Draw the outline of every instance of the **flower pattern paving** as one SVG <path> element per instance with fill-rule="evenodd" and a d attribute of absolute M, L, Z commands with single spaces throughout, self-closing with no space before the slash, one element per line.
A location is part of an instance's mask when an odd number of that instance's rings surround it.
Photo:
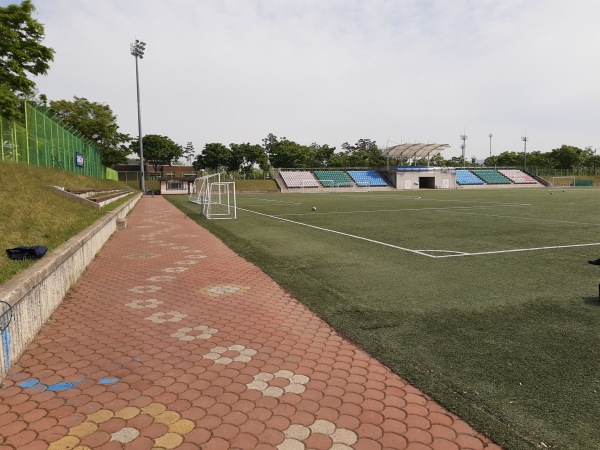
<path fill-rule="evenodd" d="M 216 285 L 205 287 L 198 292 L 211 296 L 226 296 L 244 294 L 250 288 L 233 284 L 224 284 L 220 285 Z"/>
<path fill-rule="evenodd" d="M 169 336 L 185 341 L 190 341 L 196 339 L 210 339 L 218 330 L 215 328 L 211 328 L 205 325 L 201 325 L 194 327 L 184 327 L 179 329 L 174 333 Z"/>
<path fill-rule="evenodd" d="M 249 388 L 260 391 L 263 395 L 277 398 L 282 396 L 285 393 L 289 393 L 302 394 L 306 389 L 306 385 L 310 380 L 310 378 L 304 375 L 299 375 L 287 370 L 280 370 L 274 373 L 261 372 L 254 376 L 254 380 L 246 386 Z M 288 381 L 284 387 L 272 386 L 268 383 L 276 378 L 280 378 Z"/>
<path fill-rule="evenodd" d="M 9 450 L 125 448 L 130 449 L 299 449 L 395 449 L 406 448 L 499 450 L 496 445 L 336 333 L 265 274 L 226 247 L 223 243 L 160 197 L 143 197 L 128 217 L 128 228 L 116 231 L 93 262 L 2 381 L 0 388 L 0 448 Z M 154 258 L 126 258 L 122 256 L 159 254 Z M 154 315 L 138 313 L 156 304 Z M 188 265 L 176 264 L 181 260 L 202 262 Z"/>

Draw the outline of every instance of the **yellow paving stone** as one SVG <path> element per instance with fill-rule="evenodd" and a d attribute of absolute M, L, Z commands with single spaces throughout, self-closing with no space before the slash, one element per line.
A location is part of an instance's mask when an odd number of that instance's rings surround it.
<path fill-rule="evenodd" d="M 178 434 L 169 432 L 164 435 L 160 437 L 155 440 L 155 445 L 162 447 L 166 449 L 173 449 L 180 445 L 183 441 L 183 437 Z"/>
<path fill-rule="evenodd" d="M 54 442 L 49 445 L 48 450 L 69 450 L 76 446 L 80 441 L 79 437 L 69 435 L 64 437 L 59 440 Z"/>
<path fill-rule="evenodd" d="M 90 447 L 86 446 L 76 446 L 76 447 L 72 449 L 75 450 L 93 450 Z"/>
<path fill-rule="evenodd" d="M 79 425 L 74 427 L 69 430 L 69 435 L 74 436 L 81 438 L 85 437 L 95 432 L 98 428 L 97 424 L 92 422 L 84 422 Z"/>
<path fill-rule="evenodd" d="M 103 409 L 91 414 L 87 417 L 87 422 L 92 422 L 98 424 L 106 422 L 114 416 L 114 414 L 112 411 L 106 410 Z"/>
<path fill-rule="evenodd" d="M 162 413 L 166 410 L 166 406 L 162 404 L 158 403 L 153 403 L 143 408 L 142 409 L 143 412 L 152 416 L 155 417 Z"/>
<path fill-rule="evenodd" d="M 192 421 L 185 419 L 181 419 L 176 422 L 171 424 L 168 426 L 169 432 L 177 433 L 181 435 L 187 434 L 193 429 L 195 425 Z"/>
<path fill-rule="evenodd" d="M 121 418 L 127 420 L 131 419 L 135 417 L 141 413 L 140 409 L 135 407 L 125 407 L 115 413 L 114 417 Z"/>
<path fill-rule="evenodd" d="M 171 411 L 166 411 L 156 416 L 155 415 L 155 420 L 160 423 L 167 425 L 173 424 L 174 423 L 178 420 L 179 420 L 181 416 L 177 412 Z"/>

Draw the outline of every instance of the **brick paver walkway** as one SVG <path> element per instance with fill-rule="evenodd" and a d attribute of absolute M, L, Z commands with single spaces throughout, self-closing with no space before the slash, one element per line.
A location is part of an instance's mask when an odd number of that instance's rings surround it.
<path fill-rule="evenodd" d="M 116 232 L 19 361 L 0 387 L 0 449 L 120 449 L 327 449 L 499 449 L 495 445 L 339 335 L 252 264 L 248 263 L 161 197 L 144 197 L 129 216 L 127 229 Z"/>

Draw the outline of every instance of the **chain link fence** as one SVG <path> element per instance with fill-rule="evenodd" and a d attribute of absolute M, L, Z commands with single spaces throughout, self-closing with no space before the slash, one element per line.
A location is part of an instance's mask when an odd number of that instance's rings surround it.
<path fill-rule="evenodd" d="M 64 170 L 88 176 L 106 179 L 117 180 L 118 176 L 117 172 L 104 166 L 101 162 L 101 153 L 84 137 L 80 133 L 56 119 L 50 117 L 45 111 L 25 102 L 25 126 L 0 117 L 0 162 L 8 161 L 39 166 L 54 167 Z"/>

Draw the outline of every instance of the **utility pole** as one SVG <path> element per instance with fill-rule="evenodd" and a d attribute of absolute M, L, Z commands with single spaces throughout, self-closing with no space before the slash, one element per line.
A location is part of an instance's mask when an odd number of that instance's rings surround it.
<path fill-rule="evenodd" d="M 528 168 L 527 167 L 526 158 L 526 152 L 527 142 L 529 139 L 526 135 L 522 137 L 521 138 L 521 139 L 524 143 L 524 169 Z"/>
<path fill-rule="evenodd" d="M 144 166 L 143 146 L 142 137 L 141 112 L 140 105 L 139 73 L 138 68 L 138 58 L 142 60 L 144 53 L 146 44 L 136 39 L 135 43 L 130 44 L 130 48 L 131 54 L 135 57 L 136 77 L 137 99 L 138 121 L 138 134 L 139 138 L 140 160 L 140 188 L 143 195 L 145 193 Z"/>
<path fill-rule="evenodd" d="M 465 159 L 466 141 L 467 137 L 466 134 L 462 134 L 464 135 L 460 135 L 460 137 L 463 142 L 462 146 L 461 144 L 462 154 L 462 166 L 464 169 L 465 165 Z"/>

